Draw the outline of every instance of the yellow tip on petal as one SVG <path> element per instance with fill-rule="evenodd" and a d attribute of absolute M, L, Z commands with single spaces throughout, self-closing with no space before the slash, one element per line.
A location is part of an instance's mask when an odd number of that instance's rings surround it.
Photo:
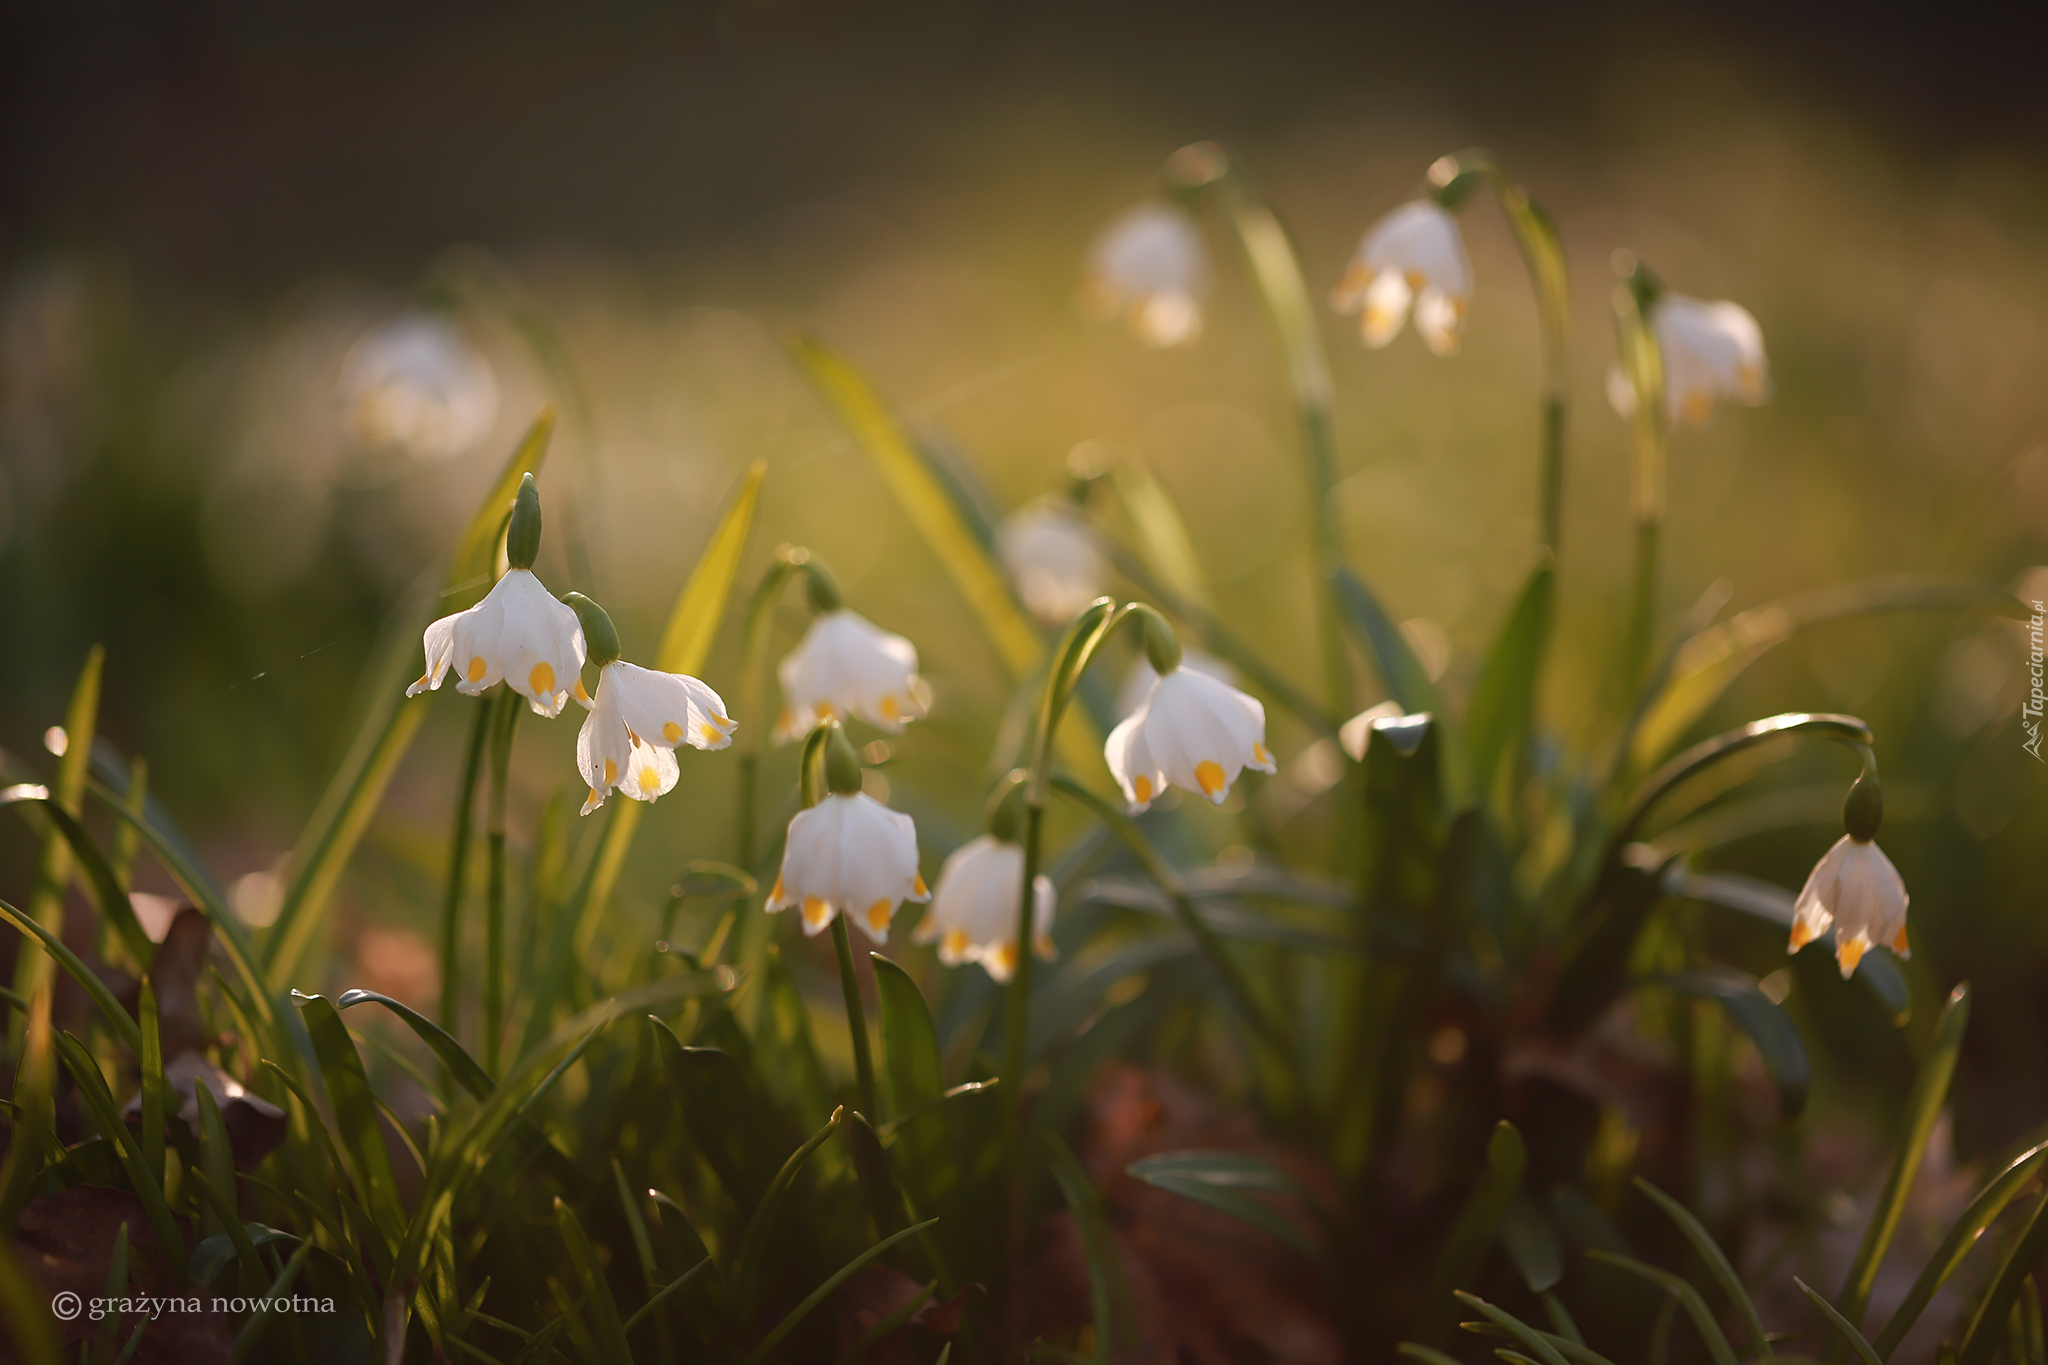
<path fill-rule="evenodd" d="M 913 893 L 914 897 L 928 897 L 929 892 L 926 884 L 920 873 L 914 876 Z"/>
<path fill-rule="evenodd" d="M 779 873 L 768 900 L 772 903 L 780 901 L 784 898 L 784 886 L 782 877 Z"/>
<path fill-rule="evenodd" d="M 948 930 L 945 934 L 942 943 L 942 953 L 949 957 L 958 957 L 964 954 L 969 946 L 969 939 L 965 930 L 957 927 Z"/>
<path fill-rule="evenodd" d="M 661 776 L 652 766 L 642 769 L 639 779 L 639 784 L 642 792 L 651 795 L 659 791 L 661 783 Z"/>
<path fill-rule="evenodd" d="M 871 903 L 866 912 L 867 924 L 874 933 L 881 934 L 887 932 L 893 907 L 891 902 L 885 898 Z"/>
<path fill-rule="evenodd" d="M 673 721 L 664 723 L 662 732 L 665 739 L 672 744 L 679 742 L 683 736 L 683 729 L 679 724 Z"/>
<path fill-rule="evenodd" d="M 810 896 L 804 899 L 801 912 L 805 924 L 815 929 L 828 921 L 831 914 L 831 907 L 822 897 Z"/>
<path fill-rule="evenodd" d="M 1006 980 L 1013 974 L 1017 959 L 1017 950 L 1014 943 L 1003 943 L 988 950 L 984 958 L 984 962 L 991 975 L 1000 980 Z"/>
<path fill-rule="evenodd" d="M 1226 785 L 1222 767 L 1213 760 L 1204 760 L 1196 765 L 1195 775 L 1205 795 L 1214 798 L 1223 791 Z"/>
<path fill-rule="evenodd" d="M 469 662 L 466 675 L 468 681 L 474 683 L 480 681 L 487 671 L 487 665 L 485 659 L 481 656 L 473 656 Z"/>
<path fill-rule="evenodd" d="M 1902 925 L 1891 945 L 1896 953 L 1902 957 L 1908 956 L 1910 952 L 1907 929 Z"/>
<path fill-rule="evenodd" d="M 640 746 L 642 742 L 629 725 L 626 729 L 630 744 L 636 748 Z"/>
<path fill-rule="evenodd" d="M 529 674 L 528 681 L 532 692 L 537 696 L 550 697 L 556 691 L 556 681 L 554 671 L 549 663 L 544 661 L 534 665 Z"/>
<path fill-rule="evenodd" d="M 608 758 L 604 762 L 604 784 L 608 787 L 616 784 L 616 766 L 614 761 Z"/>
<path fill-rule="evenodd" d="M 1256 762 L 1263 764 L 1267 764 L 1272 762 L 1270 754 L 1263 744 L 1255 742 L 1253 746 L 1253 755 Z"/>
<path fill-rule="evenodd" d="M 879 709 L 881 713 L 887 720 L 895 721 L 901 718 L 901 708 L 894 695 L 884 695 L 880 702 Z"/>
<path fill-rule="evenodd" d="M 1137 802 L 1141 804 L 1149 802 L 1153 794 L 1153 787 L 1150 779 L 1146 775 L 1140 774 L 1133 778 L 1132 787 Z"/>
<path fill-rule="evenodd" d="M 1843 978 L 1853 975 L 1868 945 L 1860 935 L 1845 941 L 1839 941 L 1837 947 L 1837 956 Z"/>
<path fill-rule="evenodd" d="M 1804 920 L 1796 920 L 1791 931 L 1788 951 L 1795 953 L 1812 941 L 1814 934 L 1810 926 Z"/>
<path fill-rule="evenodd" d="M 705 743 L 716 746 L 725 739 L 724 733 L 715 725 L 709 722 L 704 722 L 700 727 L 700 733 Z M 670 728 L 674 728 L 671 724 Z"/>
<path fill-rule="evenodd" d="M 820 722 L 834 718 L 835 713 L 831 702 L 818 702 L 815 708 L 815 714 Z"/>
<path fill-rule="evenodd" d="M 591 699 L 583 684 L 580 675 L 575 682 L 573 692 L 575 697 L 585 705 L 591 704 Z"/>

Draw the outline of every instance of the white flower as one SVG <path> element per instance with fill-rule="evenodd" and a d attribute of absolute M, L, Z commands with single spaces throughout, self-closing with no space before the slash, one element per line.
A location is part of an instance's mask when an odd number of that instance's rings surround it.
<path fill-rule="evenodd" d="M 1154 347 L 1169 348 L 1191 342 L 1201 333 L 1201 305 L 1208 288 L 1208 266 L 1200 232 L 1187 212 L 1164 203 L 1149 200 L 1122 212 L 1102 229 L 1089 250 L 1083 292 L 1090 310 L 1105 319 L 1122 318 L 1141 339 Z"/>
<path fill-rule="evenodd" d="M 938 942 L 940 960 L 949 967 L 977 961 L 997 983 L 1007 982 L 1015 969 L 1025 851 L 1019 844 L 985 834 L 959 847 L 944 863 L 933 891 L 931 909 L 912 937 L 919 943 Z M 1033 948 L 1042 959 L 1054 956 L 1050 935 L 1057 897 L 1051 878 L 1039 874 L 1033 882 Z"/>
<path fill-rule="evenodd" d="M 615 788 L 632 798 L 651 802 L 673 788 L 680 772 L 674 749 L 682 742 L 706 751 L 726 748 L 737 725 L 727 715 L 723 701 L 709 686 L 690 676 L 647 669 L 617 660 L 601 668 L 596 695 L 577 739 L 577 766 L 591 790 L 581 811 L 589 815 Z"/>
<path fill-rule="evenodd" d="M 1221 804 L 1242 770 L 1248 766 L 1271 774 L 1277 768 L 1264 743 L 1264 713 L 1262 703 L 1225 683 L 1187 667 L 1177 667 L 1156 681 L 1143 707 L 1112 730 L 1105 747 L 1105 759 L 1134 811 L 1143 811 L 1168 782 Z"/>
<path fill-rule="evenodd" d="M 1715 401 L 1723 398 L 1755 406 L 1769 397 L 1768 364 L 1759 327 L 1753 315 L 1732 301 L 1709 302 L 1677 294 L 1664 294 L 1651 305 L 1649 322 L 1661 356 L 1667 415 L 1671 422 L 1700 426 L 1710 417 Z M 1616 363 L 1608 373 L 1608 395 L 1611 403 L 1624 418 L 1634 414 L 1636 395 L 1625 371 Z"/>
<path fill-rule="evenodd" d="M 1472 286 L 1472 273 L 1455 217 L 1432 201 L 1421 199 L 1404 204 L 1381 218 L 1363 237 L 1342 281 L 1332 296 L 1332 305 L 1342 313 L 1361 313 L 1361 334 L 1368 347 L 1384 347 L 1400 332 L 1413 302 L 1416 329 L 1433 352 L 1446 357 L 1459 350 L 1462 327 Z"/>
<path fill-rule="evenodd" d="M 804 933 L 811 937 L 823 931 L 837 914 L 844 913 L 877 943 L 885 942 L 892 916 L 901 900 L 927 901 L 932 898 L 919 872 L 916 834 L 911 816 L 894 811 L 862 793 L 827 795 L 818 805 L 798 813 L 790 822 L 781 870 L 764 908 L 771 913 L 799 906 Z"/>
<path fill-rule="evenodd" d="M 816 615 L 801 641 L 777 668 L 785 702 L 774 737 L 783 741 L 803 737 L 823 719 L 852 716 L 891 733 L 899 733 L 907 722 L 924 717 L 929 705 L 929 691 L 917 673 L 917 651 L 909 640 L 882 630 L 854 612 L 842 608 Z"/>
<path fill-rule="evenodd" d="M 357 439 L 370 446 L 397 445 L 423 460 L 442 460 L 462 453 L 490 430 L 497 413 L 498 395 L 491 367 L 445 319 L 426 314 L 410 314 L 376 327 L 358 341 L 342 364 L 341 387 L 348 423 Z"/>
<path fill-rule="evenodd" d="M 501 680 L 528 699 L 534 712 L 550 719 L 560 713 L 577 681 L 586 653 L 584 633 L 574 610 L 551 595 L 529 569 L 510 568 L 476 607 L 437 620 L 423 633 L 427 672 L 407 689 L 408 697 L 439 687 L 453 665 L 458 674 L 457 691 L 476 696 Z"/>
<path fill-rule="evenodd" d="M 1140 651 L 1118 690 L 1115 702 L 1115 713 L 1119 719 L 1130 717 L 1143 708 L 1160 678 L 1144 651 Z M 1235 687 L 1236 671 L 1225 661 L 1195 649 L 1183 647 L 1181 666 Z"/>
<path fill-rule="evenodd" d="M 1846 833 L 1819 861 L 1796 899 L 1789 951 L 1796 952 L 1833 926 L 1837 956 L 1843 978 L 1852 975 L 1865 952 L 1874 944 L 1887 943 L 1902 957 L 1910 955 L 1905 918 L 1910 898 L 1896 869 L 1874 842 L 1860 841 Z"/>
<path fill-rule="evenodd" d="M 1090 532 L 1070 505 L 1040 504 L 1019 510 L 1003 522 L 996 532 L 998 554 L 1027 609 L 1043 623 L 1062 627 L 1101 594 L 1108 567 Z"/>

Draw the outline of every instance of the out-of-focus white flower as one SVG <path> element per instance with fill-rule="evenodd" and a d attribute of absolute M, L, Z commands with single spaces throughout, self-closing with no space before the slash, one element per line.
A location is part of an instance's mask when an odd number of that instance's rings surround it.
<path fill-rule="evenodd" d="M 1168 782 L 1221 805 L 1241 771 L 1248 766 L 1271 774 L 1277 768 L 1264 743 L 1264 710 L 1256 699 L 1212 677 L 1186 667 L 1176 667 L 1157 680 L 1141 708 L 1114 728 L 1105 746 L 1105 759 L 1134 811 L 1143 811 Z"/>
<path fill-rule="evenodd" d="M 1062 626 L 1099 596 L 1108 572 L 1106 563 L 1089 530 L 1075 510 L 1065 503 L 1042 503 L 1021 509 L 1005 520 L 996 532 L 998 554 L 1027 609 L 1043 623 Z"/>
<path fill-rule="evenodd" d="M 1889 944 L 1901 957 L 1909 956 L 1906 919 L 1909 897 L 1897 870 L 1875 843 L 1846 834 L 1819 860 L 1796 900 L 1789 950 L 1794 953 L 1831 928 L 1835 931 L 1837 961 L 1844 979 L 1852 975 L 1865 952 L 1875 944 Z"/>
<path fill-rule="evenodd" d="M 1122 318 L 1144 342 L 1163 349 L 1192 342 L 1202 331 L 1202 306 L 1209 284 L 1208 262 L 1199 230 L 1188 213 L 1167 203 L 1147 201 L 1122 212 L 1103 228 L 1089 250 L 1084 281 L 1084 299 L 1090 311 L 1104 320 Z"/>
<path fill-rule="evenodd" d="M 477 606 L 433 622 L 424 633 L 426 673 L 408 688 L 407 696 L 438 688 L 453 666 L 458 674 L 457 691 L 476 696 L 501 680 L 529 700 L 533 711 L 549 719 L 561 713 L 585 659 L 585 637 L 574 610 L 551 595 L 529 569 L 510 568 Z"/>
<path fill-rule="evenodd" d="M 397 445 L 421 460 L 441 460 L 463 453 L 490 430 L 497 415 L 498 393 L 492 369 L 449 322 L 435 315 L 418 313 L 402 316 L 368 331 L 353 347 L 342 365 L 341 388 L 348 425 L 357 439 L 370 446 Z"/>
<path fill-rule="evenodd" d="M 1130 717 L 1144 707 L 1160 677 L 1145 653 L 1141 650 L 1119 688 L 1115 704 L 1115 712 L 1119 719 Z M 1192 648 L 1183 647 L 1181 666 L 1235 687 L 1236 671 L 1225 661 Z"/>
<path fill-rule="evenodd" d="M 780 742 L 803 737 L 823 719 L 852 716 L 891 733 L 899 733 L 909 721 L 922 718 L 929 708 L 929 690 L 918 675 L 917 649 L 905 638 L 885 631 L 850 610 L 841 608 L 817 614 L 795 649 L 777 667 L 785 704 L 773 736 Z"/>
<path fill-rule="evenodd" d="M 597 691 L 577 740 L 577 764 L 590 790 L 581 812 L 587 815 L 599 807 L 614 788 L 633 798 L 650 802 L 673 789 L 680 769 L 674 751 L 679 743 L 706 750 L 726 749 L 737 726 L 727 715 L 724 702 L 708 685 L 690 676 L 653 670 L 616 660 L 600 668 Z M 576 695 L 583 701 L 580 679 Z"/>
<path fill-rule="evenodd" d="M 1678 294 L 1662 294 L 1650 306 L 1649 323 L 1661 356 L 1667 415 L 1671 422 L 1698 426 L 1708 419 L 1717 400 L 1726 399 L 1754 406 L 1769 398 L 1768 364 L 1758 323 L 1748 311 L 1732 301 L 1705 301 Z M 1610 402 L 1624 418 L 1635 414 L 1636 393 L 1625 371 L 1617 364 L 1610 367 L 1607 384 Z"/>
<path fill-rule="evenodd" d="M 1356 762 L 1363 762 L 1372 734 L 1378 722 L 1400 718 L 1405 714 L 1398 702 L 1388 699 L 1375 704 L 1344 722 L 1339 731 L 1339 738 L 1342 750 Z"/>
<path fill-rule="evenodd" d="M 1367 230 L 1331 302 L 1340 313 L 1360 313 L 1361 334 L 1368 347 L 1384 347 L 1399 333 L 1413 305 L 1416 328 L 1432 352 L 1444 357 L 1457 352 L 1472 286 L 1472 273 L 1455 217 L 1431 200 L 1417 199 L 1394 209 Z"/>
<path fill-rule="evenodd" d="M 916 833 L 911 816 L 893 811 L 863 793 L 826 795 L 816 806 L 799 812 L 790 823 L 781 870 L 764 908 L 771 913 L 798 906 L 804 933 L 812 937 L 826 929 L 837 914 L 844 914 L 878 944 L 884 942 L 894 913 L 901 900 L 926 901 L 932 898 L 919 872 Z"/>
<path fill-rule="evenodd" d="M 933 891 L 931 909 L 914 934 L 916 943 L 938 942 L 940 960 L 950 967 L 978 961 L 994 981 L 1007 983 L 1015 969 L 1025 852 L 1019 844 L 987 833 L 961 846 L 945 861 Z M 1033 949 L 1045 960 L 1054 955 L 1050 934 L 1057 898 L 1053 881 L 1041 873 L 1033 882 Z"/>
<path fill-rule="evenodd" d="M 248 1091 L 242 1084 L 195 1049 L 182 1052 L 167 1062 L 164 1069 L 165 1080 L 172 1096 L 182 1100 L 174 1116 L 197 1130 L 200 1118 L 195 1089 L 202 1084 L 211 1092 L 217 1108 L 225 1116 L 235 1106 L 246 1106 L 253 1115 L 271 1121 L 283 1119 L 283 1111 L 260 1096 Z M 124 1117 L 131 1118 L 140 1114 L 142 1101 L 139 1092 L 126 1106 Z"/>

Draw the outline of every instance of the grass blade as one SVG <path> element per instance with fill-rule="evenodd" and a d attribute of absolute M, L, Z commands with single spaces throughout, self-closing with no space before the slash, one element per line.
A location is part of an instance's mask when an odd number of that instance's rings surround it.
<path fill-rule="evenodd" d="M 31 940 L 40 943 L 49 956 L 73 978 L 95 1005 L 112 1032 L 138 1057 L 143 1053 L 143 1041 L 140 1027 L 119 1004 L 99 977 L 45 925 L 4 901 L 0 901 L 0 918 L 12 924 Z M 28 944 L 23 944 L 23 957 L 28 956 Z M 48 985 L 40 988 L 47 994 Z"/>
<path fill-rule="evenodd" d="M 708 1256 L 665 1286 L 660 1286 L 641 1308 L 624 1322 L 623 1327 L 628 1333 L 671 1297 L 686 1287 L 700 1274 L 713 1266 Z"/>
<path fill-rule="evenodd" d="M 1440 1341 L 1448 1334 L 1454 1315 L 1454 1292 L 1478 1275 L 1510 1202 L 1520 1187 L 1527 1163 L 1527 1149 L 1516 1127 L 1503 1120 L 1496 1125 L 1488 1143 L 1486 1172 L 1466 1200 L 1437 1258 L 1408 1337 L 1426 1344 Z"/>
<path fill-rule="evenodd" d="M 165 1116 L 165 1081 L 159 1015 L 152 983 L 145 976 L 140 986 L 138 1009 L 142 1046 L 139 1053 L 141 1114 L 141 1141 L 145 1164 L 153 1171 L 162 1171 Z"/>
<path fill-rule="evenodd" d="M 1970 1012 L 1970 991 L 1966 982 L 1954 988 L 1935 1024 L 1930 1048 L 1918 1071 L 1906 1105 L 1900 1148 L 1839 1298 L 1842 1316 L 1855 1326 L 1861 1323 L 1880 1265 L 1904 1213 L 1905 1204 L 1952 1081 Z M 1840 1351 L 1830 1351 L 1828 1359 L 1840 1359 Z"/>
<path fill-rule="evenodd" d="M 1467 1291 L 1457 1291 L 1454 1296 L 1455 1301 L 1482 1314 L 1508 1335 L 1528 1346 L 1545 1365 L 1566 1365 L 1562 1354 L 1547 1338 L 1545 1334 L 1523 1322 L 1515 1316 Z"/>
<path fill-rule="evenodd" d="M 754 1349 L 746 1358 L 746 1365 L 757 1365 L 811 1312 L 844 1282 L 895 1244 L 933 1226 L 938 1220 L 933 1219 L 906 1229 L 877 1243 L 850 1261 L 816 1288 L 759 1341 Z"/>
<path fill-rule="evenodd" d="M 1890 1357 L 1941 1287 L 1975 1245 L 1982 1232 L 2038 1174 L 2048 1156 L 2048 1142 L 2021 1154 L 1974 1196 L 1926 1264 L 1916 1282 L 1872 1345 L 1880 1356 Z"/>
<path fill-rule="evenodd" d="M 1993 1283 L 1973 1313 L 1957 1356 L 1957 1365 L 1985 1365 L 2008 1334 L 2008 1316 L 2030 1274 L 2048 1253 L 2048 1193 L 2044 1193 L 2031 1212 L 2026 1224 L 2002 1262 Z"/>
<path fill-rule="evenodd" d="M 95 644 L 88 653 L 73 690 L 65 715 L 66 745 L 59 759 L 53 795 L 53 803 L 74 817 L 80 813 L 89 772 L 104 663 L 104 647 Z M 49 932 L 36 936 L 43 941 L 62 938 L 65 914 L 65 898 L 72 872 L 71 845 L 55 821 L 40 840 L 34 876 L 26 903 L 27 918 Z M 33 999 L 38 992 L 48 989 L 53 979 L 53 961 L 29 942 L 20 948 L 15 965 L 13 989 L 22 999 Z M 13 1019 L 9 1027 L 10 1051 L 18 1051 L 24 1036 L 22 1019 Z"/>
<path fill-rule="evenodd" d="M 937 1102 L 943 1095 L 939 1048 L 929 1008 L 912 978 L 897 964 L 879 953 L 871 953 L 880 1009 L 893 1115 L 899 1117 Z M 879 1116 L 869 1116 L 878 1123 Z"/>
<path fill-rule="evenodd" d="M 49 821 L 55 833 L 62 838 L 70 860 L 83 873 L 99 912 L 113 925 L 120 942 L 140 972 L 146 973 L 153 963 L 155 946 L 142 928 L 118 873 L 77 819 L 76 815 L 40 786 L 20 785 L 0 790 L 0 805 L 34 806 Z"/>
<path fill-rule="evenodd" d="M 1294 1222 L 1260 1196 L 1277 1194 L 1300 1198 L 1304 1194 L 1297 1182 L 1269 1162 L 1243 1152 L 1190 1150 L 1162 1153 L 1129 1164 L 1125 1172 L 1140 1181 L 1187 1198 L 1257 1227 L 1303 1255 L 1321 1269 L 1329 1269 L 1324 1254 Z"/>
<path fill-rule="evenodd" d="M 1118 1252 L 1106 1223 L 1095 1186 L 1075 1156 L 1057 1134 L 1048 1132 L 1044 1137 L 1050 1154 L 1049 1168 L 1079 1229 L 1089 1280 L 1097 1365 L 1110 1365 L 1119 1336 L 1119 1329 L 1129 1318 Z"/>
<path fill-rule="evenodd" d="M 186 1263 L 185 1243 L 166 1201 L 159 1174 L 145 1167 L 139 1139 L 121 1120 L 101 1072 L 86 1047 L 66 1031 L 55 1036 L 55 1046 L 102 1135 L 114 1147 L 149 1220 L 159 1250 L 178 1284 L 183 1285 Z"/>
<path fill-rule="evenodd" d="M 1626 1256 L 1596 1249 L 1587 1253 L 1592 1257 L 1641 1277 L 1660 1287 L 1692 1318 L 1716 1365 L 1737 1365 L 1735 1354 L 1697 1289 L 1681 1277 Z"/>
<path fill-rule="evenodd" d="M 12 1097 L 13 1109 L 9 1117 L 9 1144 L 5 1160 L 0 1162 L 0 1225 L 11 1229 L 41 1170 L 45 1151 L 62 1151 L 54 1121 L 54 1098 L 57 1076 L 51 1017 L 52 994 L 45 990 L 28 1004 L 23 1049 L 17 1055 Z"/>
<path fill-rule="evenodd" d="M 1337 568 L 1333 577 L 1346 624 L 1374 663 L 1386 693 L 1408 714 L 1429 713 L 1440 717 L 1443 709 L 1435 685 L 1374 593 L 1357 574 L 1347 566 Z"/>
<path fill-rule="evenodd" d="M 1734 1268 L 1707 1229 L 1678 1201 L 1642 1177 L 1633 1180 L 1636 1187 L 1660 1207 L 1677 1226 L 1742 1315 L 1754 1345 L 1765 1360 L 1772 1360 L 1775 1356 L 1757 1310 Z"/>
<path fill-rule="evenodd" d="M 1466 731 L 1474 797 L 1483 802 L 1490 796 L 1503 763 L 1513 765 L 1532 724 L 1535 691 L 1554 615 L 1554 574 L 1547 558 L 1529 576 L 1487 656 L 1467 711 Z"/>
<path fill-rule="evenodd" d="M 1766 997 L 1753 980 L 1733 971 L 1681 973 L 1664 979 L 1663 983 L 1678 991 L 1718 1002 L 1755 1045 L 1778 1092 L 1780 1115 L 1787 1120 L 1797 1117 L 1806 1102 L 1811 1072 L 1806 1050 L 1797 1027 L 1783 1009 Z M 1654 1196 L 1662 1203 L 1665 1197 L 1658 1191 Z"/>
<path fill-rule="evenodd" d="M 342 870 L 365 832 L 392 776 L 426 714 L 428 697 L 404 698 L 403 681 L 418 663 L 419 635 L 426 622 L 424 611 L 408 613 L 394 628 L 380 652 L 384 657 L 367 672 L 374 685 L 368 711 L 340 768 L 297 842 L 278 915 L 264 941 L 263 963 L 271 973 L 288 980 L 310 941 Z M 449 610 L 468 605 L 473 586 L 490 584 L 497 543 L 524 473 L 541 471 L 556 421 L 552 407 L 543 409 L 506 462 L 459 538 L 436 609 Z"/>
<path fill-rule="evenodd" d="M 442 1028 L 402 1003 L 378 992 L 361 989 L 352 989 L 342 993 L 334 1002 L 337 1010 L 345 1010 L 362 1003 L 379 1003 L 397 1015 L 436 1055 L 460 1084 L 479 1100 L 488 1099 L 496 1088 L 495 1082 L 458 1042 Z"/>
<path fill-rule="evenodd" d="M 1211 606 L 1194 543 L 1171 497 L 1148 468 L 1132 459 L 1117 463 L 1110 481 L 1132 529 L 1143 559 L 1160 581 L 1182 602 L 1207 612 Z"/>
<path fill-rule="evenodd" d="M 728 1052 L 715 1048 L 685 1048 L 664 1021 L 650 1018 L 657 1045 L 693 1143 L 743 1213 L 756 1208 L 775 1175 L 764 1167 L 769 1154 L 780 1146 L 778 1129 L 739 1063 Z"/>
<path fill-rule="evenodd" d="M 603 1360 L 613 1365 L 630 1364 L 632 1356 L 615 1300 L 587 1235 L 575 1213 L 565 1201 L 558 1197 L 553 1202 L 554 1218 L 582 1294 L 583 1301 L 589 1306 L 595 1341 Z"/>
<path fill-rule="evenodd" d="M 1883 1359 L 1857 1329 L 1820 1294 L 1795 1275 L 1793 1282 L 1796 1288 L 1816 1306 L 1841 1338 L 1856 1354 L 1864 1365 L 1884 1365 Z"/>
<path fill-rule="evenodd" d="M 320 1072 L 364 1208 L 374 1219 L 388 1246 L 396 1246 L 404 1234 L 405 1218 L 375 1102 L 357 1048 L 331 1002 L 320 996 L 296 997 L 320 1067 Z"/>
<path fill-rule="evenodd" d="M 836 1132 L 844 1117 L 844 1107 L 835 1110 L 826 1123 L 791 1154 L 764 1193 L 748 1222 L 735 1259 L 732 1280 L 733 1291 L 744 1312 L 753 1306 L 773 1224 L 797 1177 L 810 1156 Z"/>

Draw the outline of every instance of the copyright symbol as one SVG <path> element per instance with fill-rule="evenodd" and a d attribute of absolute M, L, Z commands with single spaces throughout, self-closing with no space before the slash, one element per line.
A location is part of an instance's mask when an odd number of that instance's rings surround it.
<path fill-rule="evenodd" d="M 69 1321 L 75 1319 L 82 1310 L 82 1300 L 76 1292 L 62 1291 L 55 1295 L 52 1301 L 52 1310 L 60 1320 Z"/>

